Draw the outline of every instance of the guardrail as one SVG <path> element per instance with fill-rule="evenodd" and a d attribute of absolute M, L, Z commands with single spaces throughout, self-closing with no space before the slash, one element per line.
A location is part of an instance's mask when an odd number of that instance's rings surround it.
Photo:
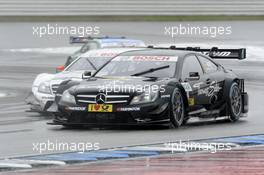
<path fill-rule="evenodd" d="M 264 1 L 262 0 L 213 0 L 132 0 L 62 0 L 0 0 L 0 16 L 54 16 L 52 15 L 61 16 L 83 16 L 124 15 L 194 15 L 264 15 Z"/>

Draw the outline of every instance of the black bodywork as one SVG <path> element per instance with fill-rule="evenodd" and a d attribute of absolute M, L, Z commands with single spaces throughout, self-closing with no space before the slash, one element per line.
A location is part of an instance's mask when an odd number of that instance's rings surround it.
<path fill-rule="evenodd" d="M 142 51 L 129 51 L 120 55 L 140 55 L 155 56 L 159 55 L 166 56 L 177 56 L 174 76 L 170 77 L 150 77 L 143 75 L 132 76 L 98 77 L 96 73 L 90 78 L 82 81 L 66 81 L 61 84 L 57 92 L 55 100 L 58 109 L 55 114 L 55 118 L 51 124 L 60 125 L 78 125 L 82 124 L 89 125 L 135 125 L 158 124 L 170 124 L 171 95 L 176 87 L 180 90 L 184 98 L 184 103 L 186 115 L 186 120 L 191 117 L 217 117 L 229 115 L 227 109 L 227 102 L 230 86 L 235 82 L 237 83 L 241 92 L 243 105 L 242 108 L 242 113 L 245 114 L 248 112 L 248 96 L 244 89 L 244 81 L 235 74 L 231 70 L 227 70 L 211 58 L 220 58 L 245 59 L 245 49 L 229 49 L 219 50 L 216 48 L 209 49 L 191 48 L 173 48 L 168 49 L 158 48 L 148 48 Z M 159 91 L 158 96 L 155 100 L 147 103 L 137 104 L 131 104 L 132 98 L 141 94 L 136 92 L 106 92 L 102 92 L 100 88 L 103 84 L 110 84 L 114 81 L 123 84 L 149 86 L 156 85 L 165 89 L 165 91 Z M 89 104 L 103 104 L 112 104 L 112 112 L 88 112 Z M 68 103 L 61 100 L 61 97 L 66 90 L 75 98 L 76 104 Z M 96 101 L 100 96 L 101 93 L 106 99 L 102 102 Z M 188 60 L 189 59 L 190 65 L 186 65 Z M 198 71 L 201 67 L 201 72 Z"/>

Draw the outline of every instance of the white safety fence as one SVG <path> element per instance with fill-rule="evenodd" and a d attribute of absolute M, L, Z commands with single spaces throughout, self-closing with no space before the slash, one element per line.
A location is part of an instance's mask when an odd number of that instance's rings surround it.
<path fill-rule="evenodd" d="M 54 15 L 59 16 L 73 16 L 114 15 L 264 15 L 264 0 L 0 0 L 0 16 L 50 16 Z"/>

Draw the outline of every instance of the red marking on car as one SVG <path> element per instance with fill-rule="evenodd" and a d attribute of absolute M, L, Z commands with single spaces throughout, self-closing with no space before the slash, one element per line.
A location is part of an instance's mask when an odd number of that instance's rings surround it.
<path fill-rule="evenodd" d="M 99 110 L 100 106 L 100 104 L 99 106 L 98 104 L 94 106 L 95 110 Z"/>
<path fill-rule="evenodd" d="M 168 56 L 134 56 L 132 59 L 135 61 L 169 61 L 170 59 L 170 57 Z"/>

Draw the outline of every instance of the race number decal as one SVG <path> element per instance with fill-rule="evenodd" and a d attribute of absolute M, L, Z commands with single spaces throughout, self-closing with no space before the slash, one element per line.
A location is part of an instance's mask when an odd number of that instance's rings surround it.
<path fill-rule="evenodd" d="M 187 92 L 193 91 L 192 90 L 192 88 L 190 84 L 188 83 L 181 83 L 181 84 L 185 90 Z"/>
<path fill-rule="evenodd" d="M 88 109 L 89 112 L 111 112 L 113 111 L 113 107 L 112 105 L 102 104 L 89 104 Z"/>

